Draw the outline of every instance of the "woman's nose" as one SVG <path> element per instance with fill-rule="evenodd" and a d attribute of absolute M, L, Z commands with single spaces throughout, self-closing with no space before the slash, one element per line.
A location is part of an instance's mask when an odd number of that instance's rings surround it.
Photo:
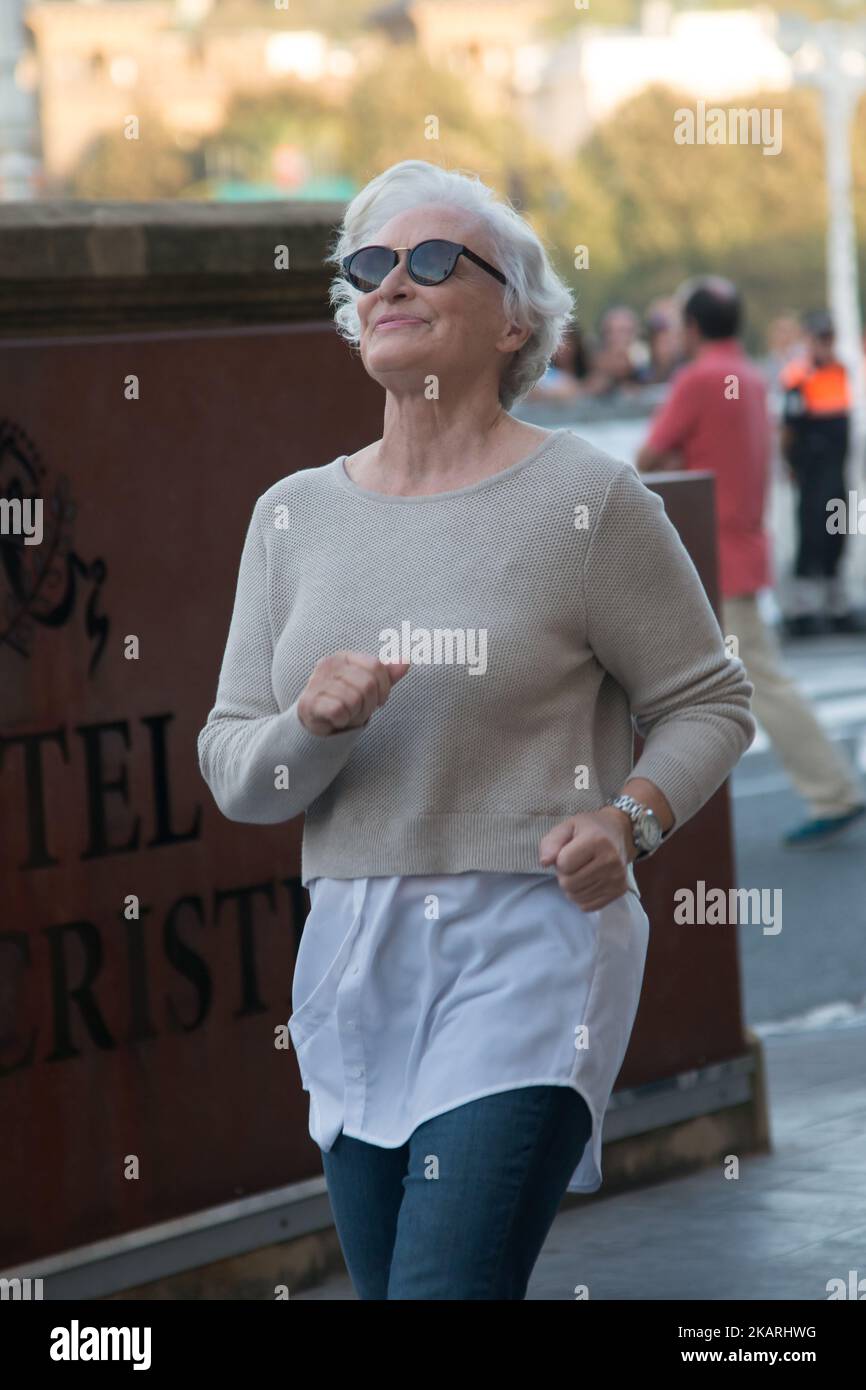
<path fill-rule="evenodd" d="M 400 260 L 386 275 L 378 287 L 380 292 L 391 293 L 401 290 L 405 287 L 406 282 L 410 280 L 405 262 L 405 253 L 402 253 Z"/>

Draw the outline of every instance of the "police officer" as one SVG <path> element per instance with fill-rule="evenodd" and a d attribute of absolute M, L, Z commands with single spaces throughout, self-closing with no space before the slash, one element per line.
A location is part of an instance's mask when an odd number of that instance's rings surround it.
<path fill-rule="evenodd" d="M 847 371 L 835 354 L 834 324 L 824 310 L 803 316 L 807 352 L 787 365 L 779 375 L 784 397 L 781 446 L 798 493 L 798 540 L 794 571 L 794 613 L 785 623 L 791 635 L 812 635 L 825 631 L 862 631 L 861 622 L 852 614 L 840 568 L 846 535 L 828 529 L 828 501 L 846 498 L 845 466 L 850 442 L 851 391 Z"/>

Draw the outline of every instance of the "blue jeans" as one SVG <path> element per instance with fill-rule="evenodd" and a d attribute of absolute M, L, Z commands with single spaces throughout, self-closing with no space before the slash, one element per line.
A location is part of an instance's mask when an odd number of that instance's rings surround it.
<path fill-rule="evenodd" d="M 591 1135 L 592 1119 L 584 1098 L 567 1086 L 537 1085 L 506 1091 L 460 1105 L 419 1125 L 402 1147 L 388 1149 L 339 1134 L 330 1151 L 321 1155 L 339 1240 L 355 1290 L 361 1300 L 521 1300 L 561 1199 Z"/>

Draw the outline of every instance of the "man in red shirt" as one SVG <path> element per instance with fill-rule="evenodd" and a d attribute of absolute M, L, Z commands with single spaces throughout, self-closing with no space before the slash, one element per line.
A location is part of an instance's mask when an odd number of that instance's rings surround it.
<path fill-rule="evenodd" d="M 640 472 L 681 467 L 715 474 L 719 565 L 723 630 L 736 637 L 739 655 L 754 686 L 753 709 L 797 789 L 810 807 L 810 819 L 784 836 L 784 844 L 795 846 L 824 842 L 866 814 L 866 805 L 859 785 L 783 667 L 776 639 L 759 614 L 758 592 L 772 583 L 770 544 L 763 520 L 772 452 L 772 432 L 765 380 L 738 343 L 742 307 L 735 285 L 718 277 L 709 277 L 689 285 L 683 306 L 684 338 L 691 361 L 678 372 L 636 461 Z"/>

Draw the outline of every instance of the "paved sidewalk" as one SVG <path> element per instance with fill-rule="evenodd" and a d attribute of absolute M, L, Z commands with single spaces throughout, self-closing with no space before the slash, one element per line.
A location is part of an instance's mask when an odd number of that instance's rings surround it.
<path fill-rule="evenodd" d="M 536 1266 L 527 1295 L 532 1300 L 573 1300 L 575 1285 L 587 1284 L 591 1299 L 824 1300 L 828 1279 L 866 1278 L 866 1020 L 847 1026 L 817 1031 L 774 1034 L 764 1038 L 771 1109 L 772 1155 L 742 1158 L 739 1180 L 724 1179 L 722 1163 L 696 1174 L 571 1208 L 558 1216 Z M 301 1299 L 351 1299 L 355 1297 L 347 1277 L 292 1296 Z"/>

